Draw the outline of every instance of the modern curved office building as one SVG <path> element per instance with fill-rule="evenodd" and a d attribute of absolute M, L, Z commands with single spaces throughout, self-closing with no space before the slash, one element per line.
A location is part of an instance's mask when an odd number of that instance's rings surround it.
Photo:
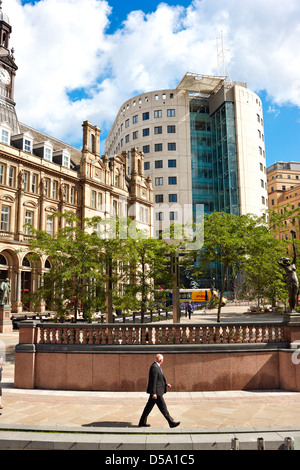
<path fill-rule="evenodd" d="M 154 223 L 163 219 L 176 220 L 184 222 L 194 216 L 197 204 L 204 205 L 204 212 L 221 211 L 242 215 L 248 213 L 261 214 L 268 208 L 265 149 L 262 104 L 260 98 L 243 83 L 225 81 L 225 77 L 206 76 L 191 73 L 187 73 L 175 89 L 154 91 L 138 95 L 128 100 L 122 105 L 106 140 L 105 151 L 107 155 L 130 151 L 134 147 L 144 154 L 144 165 L 145 176 L 151 176 L 152 180 L 156 205 L 154 209 Z"/>

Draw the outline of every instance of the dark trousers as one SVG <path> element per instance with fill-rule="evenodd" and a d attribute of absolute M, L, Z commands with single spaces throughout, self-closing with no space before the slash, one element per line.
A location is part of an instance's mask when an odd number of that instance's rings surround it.
<path fill-rule="evenodd" d="M 147 418 L 150 413 L 155 405 L 157 405 L 159 409 L 168 422 L 173 422 L 173 418 L 171 417 L 169 413 L 163 396 L 159 396 L 155 399 L 150 395 L 149 399 L 145 407 L 141 417 L 140 420 L 139 425 L 143 425 L 147 423 Z"/>

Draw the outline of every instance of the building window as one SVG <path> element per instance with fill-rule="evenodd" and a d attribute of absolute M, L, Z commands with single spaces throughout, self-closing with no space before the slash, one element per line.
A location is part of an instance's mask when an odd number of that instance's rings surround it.
<path fill-rule="evenodd" d="M 150 152 L 150 146 L 148 145 L 144 146 L 143 147 L 143 153 L 145 154 Z"/>
<path fill-rule="evenodd" d="M 24 151 L 28 153 L 32 152 L 31 151 L 31 141 L 30 141 L 26 139 L 24 141 Z"/>
<path fill-rule="evenodd" d="M 28 172 L 24 172 L 23 188 L 24 191 L 28 191 L 29 178 L 29 174 Z"/>
<path fill-rule="evenodd" d="M 169 185 L 176 185 L 177 183 L 177 177 L 169 177 L 168 180 Z"/>
<path fill-rule="evenodd" d="M 36 174 L 33 174 L 32 176 L 31 187 L 32 193 L 36 193 L 37 191 L 37 180 L 38 178 Z"/>
<path fill-rule="evenodd" d="M 45 196 L 48 197 L 50 196 L 50 181 L 47 177 L 45 180 Z"/>
<path fill-rule="evenodd" d="M 164 220 L 164 214 L 163 212 L 160 212 L 156 213 L 156 219 L 157 221 L 161 221 Z"/>
<path fill-rule="evenodd" d="M 163 161 L 161 160 L 157 161 L 155 161 L 155 168 L 163 168 Z"/>
<path fill-rule="evenodd" d="M 91 206 L 92 208 L 96 208 L 96 193 L 97 192 L 93 191 L 91 193 Z"/>
<path fill-rule="evenodd" d="M 125 136 L 125 143 L 129 143 L 130 139 L 130 138 L 129 134 Z"/>
<path fill-rule="evenodd" d="M 125 128 L 128 128 L 130 124 L 130 122 L 128 118 L 125 122 Z"/>
<path fill-rule="evenodd" d="M 143 128 L 143 137 L 145 137 L 150 135 L 150 129 L 149 128 L 145 128 L 144 130 Z"/>
<path fill-rule="evenodd" d="M 2 206 L 1 213 L 1 231 L 6 232 L 10 231 L 9 230 L 10 220 L 10 207 L 8 206 Z"/>
<path fill-rule="evenodd" d="M 53 236 L 53 218 L 50 216 L 48 216 L 47 219 L 46 231 L 49 235 Z"/>
<path fill-rule="evenodd" d="M 97 209 L 100 210 L 102 209 L 102 193 L 98 193 L 97 198 Z"/>
<path fill-rule="evenodd" d="M 155 186 L 158 186 L 163 185 L 163 177 L 156 177 L 155 180 Z"/>
<path fill-rule="evenodd" d="M 73 187 L 71 187 L 70 196 L 70 203 L 73 204 L 75 203 L 75 188 Z"/>
<path fill-rule="evenodd" d="M 177 202 L 177 194 L 169 194 L 169 202 Z"/>
<path fill-rule="evenodd" d="M 58 198 L 57 197 L 57 183 L 58 182 L 54 181 L 52 183 L 52 188 L 51 197 L 54 199 Z"/>
<path fill-rule="evenodd" d="M 175 168 L 177 165 L 177 161 L 174 159 L 170 160 L 168 160 L 168 167 L 171 168 Z"/>
<path fill-rule="evenodd" d="M 2 129 L 1 134 L 1 142 L 8 145 L 9 143 L 9 132 Z"/>
<path fill-rule="evenodd" d="M 150 170 L 150 162 L 144 162 L 144 170 Z"/>
<path fill-rule="evenodd" d="M 162 126 L 158 126 L 154 127 L 154 133 L 155 135 L 162 134 Z"/>
<path fill-rule="evenodd" d="M 15 185 L 15 169 L 14 167 L 10 167 L 9 169 L 9 173 L 8 177 L 9 177 L 8 181 L 8 185 L 11 187 L 14 187 Z"/>
<path fill-rule="evenodd" d="M 45 148 L 44 156 L 44 160 L 52 162 L 52 149 L 48 148 Z"/>
<path fill-rule="evenodd" d="M 168 109 L 167 112 L 167 117 L 175 117 L 175 109 Z"/>
<path fill-rule="evenodd" d="M 155 110 L 154 113 L 154 118 L 161 118 L 162 116 L 162 110 Z"/>
<path fill-rule="evenodd" d="M 173 211 L 169 213 L 169 220 L 178 220 L 178 212 L 175 212 Z"/>
<path fill-rule="evenodd" d="M 133 116 L 132 120 L 133 118 L 133 124 L 139 123 L 138 122 L 138 115 L 134 115 L 136 116 Z"/>
<path fill-rule="evenodd" d="M 143 121 L 148 120 L 149 120 L 149 112 L 144 112 L 142 116 Z"/>
<path fill-rule="evenodd" d="M 167 133 L 176 133 L 176 126 L 174 125 L 170 125 L 172 126 L 167 126 Z"/>
<path fill-rule="evenodd" d="M 136 132 L 133 132 L 133 140 L 139 139 L 138 138 L 138 131 L 134 131 Z"/>
<path fill-rule="evenodd" d="M 168 143 L 168 151 L 175 151 L 176 149 L 176 143 Z"/>
<path fill-rule="evenodd" d="M 29 211 L 26 211 L 25 214 L 25 233 L 26 235 L 30 235 L 32 234 L 31 227 L 29 227 L 33 225 L 33 212 Z"/>
<path fill-rule="evenodd" d="M 160 144 L 155 144 L 155 152 L 159 152 L 163 150 L 163 146 L 162 143 L 158 143 Z"/>
<path fill-rule="evenodd" d="M 70 156 L 68 155 L 63 155 L 63 167 L 68 168 L 70 168 Z"/>
<path fill-rule="evenodd" d="M 0 184 L 4 184 L 4 183 L 5 177 L 4 179 L 5 171 L 5 166 L 1 164 L 0 165 Z"/>
<path fill-rule="evenodd" d="M 155 203 L 163 203 L 163 195 L 155 195 Z"/>

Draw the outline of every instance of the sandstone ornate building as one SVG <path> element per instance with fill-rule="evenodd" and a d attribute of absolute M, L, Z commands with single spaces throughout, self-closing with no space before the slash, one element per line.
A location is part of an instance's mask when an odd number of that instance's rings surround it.
<path fill-rule="evenodd" d="M 37 288 L 44 272 L 51 267 L 51 259 L 42 259 L 35 265 L 30 261 L 29 242 L 32 237 L 28 223 L 36 229 L 45 230 L 53 236 L 64 222 L 50 216 L 56 212 L 71 212 L 81 220 L 95 216 L 107 218 L 117 215 L 128 216 L 137 221 L 139 227 L 148 233 L 152 233 L 152 179 L 144 176 L 144 156 L 135 149 L 115 155 L 100 156 L 100 129 L 86 120 L 83 124 L 83 146 L 82 151 L 19 122 L 15 108 L 14 95 L 14 87 L 17 68 L 13 54 L 9 47 L 9 40 L 12 29 L 8 17 L 3 12 L 0 5 L 0 211 L 1 215 L 0 228 L 0 280 L 10 278 L 12 308 L 13 312 L 27 310 L 22 301 L 24 294 Z M 132 164 L 128 173 L 128 161 L 129 156 Z"/>
<path fill-rule="evenodd" d="M 269 209 L 277 211 L 279 213 L 284 214 L 287 209 L 292 210 L 300 208 L 300 162 L 294 161 L 289 162 L 279 161 L 267 168 L 269 200 Z M 300 227 L 300 219 L 296 216 L 290 220 L 285 220 L 285 225 L 282 229 L 277 228 L 278 236 L 282 240 L 291 238 L 290 230 L 292 229 L 296 231 L 296 238 L 299 239 Z"/>

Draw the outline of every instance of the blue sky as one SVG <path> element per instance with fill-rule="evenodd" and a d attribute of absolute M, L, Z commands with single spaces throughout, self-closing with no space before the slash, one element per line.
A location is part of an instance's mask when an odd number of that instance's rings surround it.
<path fill-rule="evenodd" d="M 11 44 L 15 49 L 15 58 L 19 67 L 16 84 L 16 98 L 18 114 L 21 121 L 80 147 L 81 139 L 81 123 L 87 119 L 101 128 L 102 152 L 104 148 L 104 140 L 120 107 L 125 100 L 139 93 L 159 89 L 175 87 L 186 71 L 206 74 L 218 74 L 217 39 L 224 37 L 226 73 L 231 80 L 247 82 L 249 87 L 259 95 L 263 102 L 267 166 L 276 161 L 300 161 L 300 47 L 300 0 L 291 0 L 287 3 L 277 0 L 194 0 L 163 1 L 77 0 L 44 0 L 34 1 L 4 0 L 2 8 L 8 15 L 13 28 Z"/>

